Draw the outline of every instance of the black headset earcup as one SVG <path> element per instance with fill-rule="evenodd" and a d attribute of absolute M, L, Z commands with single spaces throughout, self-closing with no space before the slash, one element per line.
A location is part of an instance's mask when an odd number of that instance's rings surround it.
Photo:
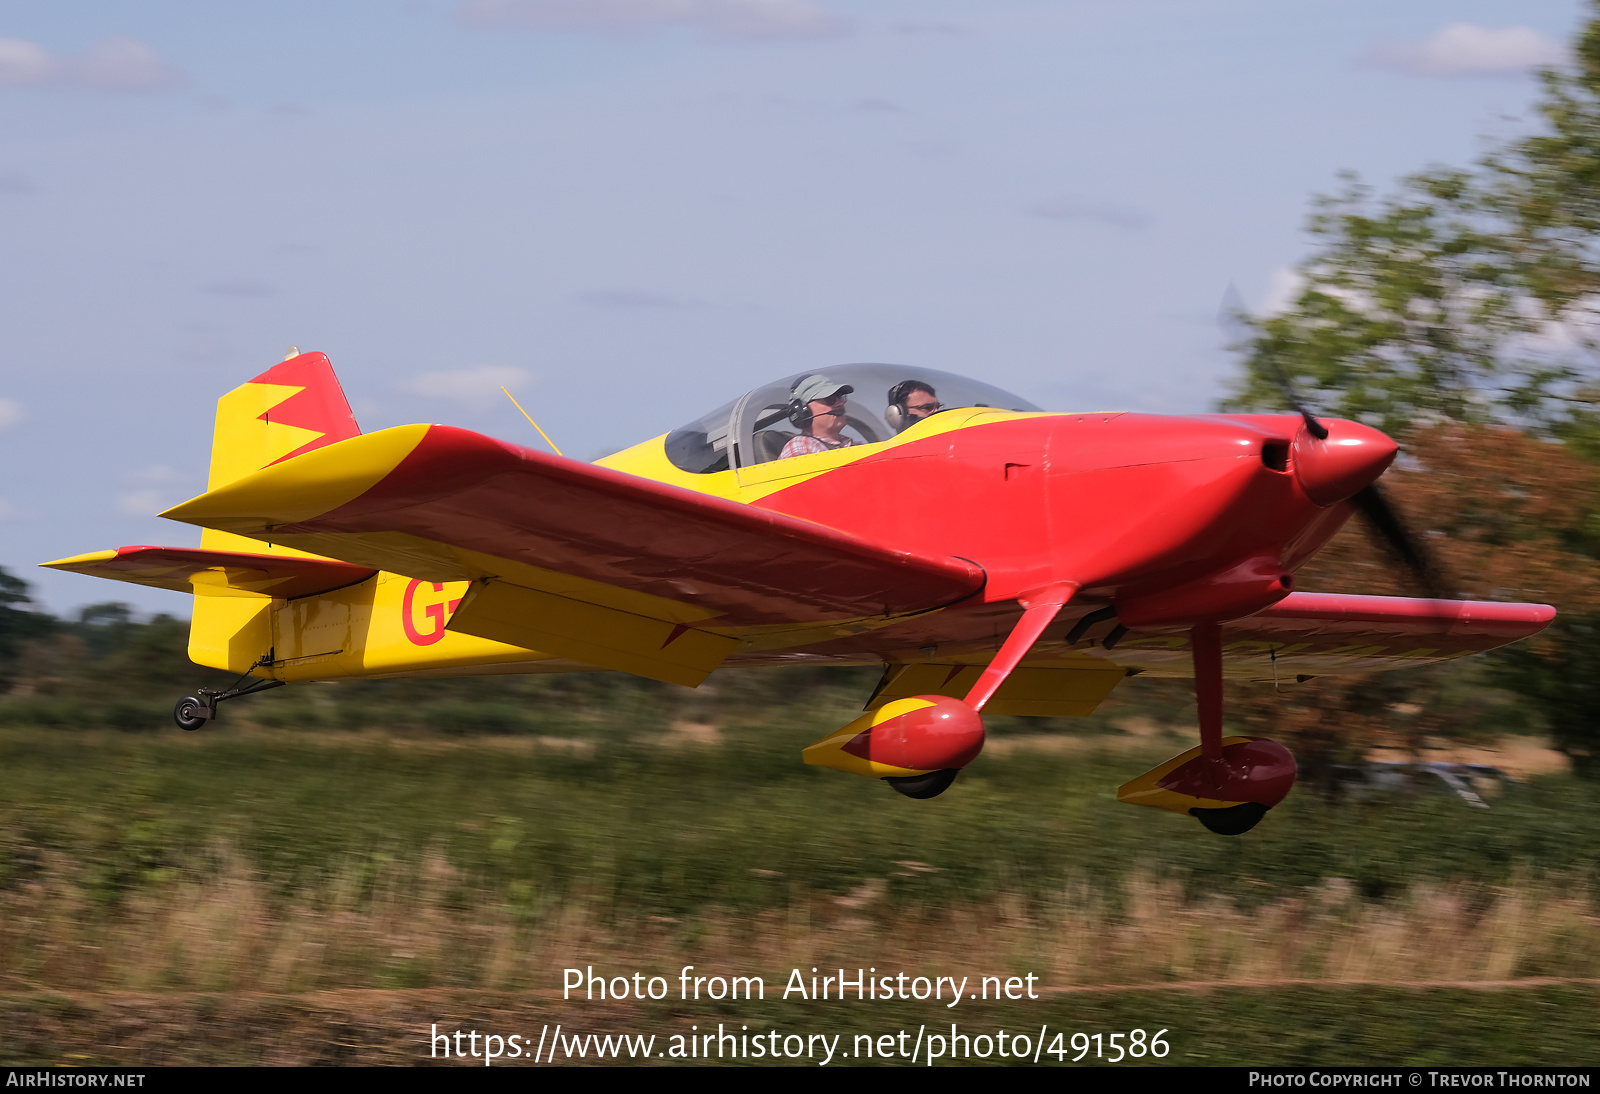
<path fill-rule="evenodd" d="M 797 427 L 804 427 L 813 417 L 809 410 L 809 404 L 803 403 L 796 399 L 790 402 L 788 415 L 789 421 Z"/>

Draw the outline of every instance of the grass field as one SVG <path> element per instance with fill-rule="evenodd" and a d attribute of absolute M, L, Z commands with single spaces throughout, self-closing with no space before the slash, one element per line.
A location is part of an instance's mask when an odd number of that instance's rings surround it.
<path fill-rule="evenodd" d="M 1115 785 L 1185 746 L 1185 741 L 1090 735 L 1048 752 L 998 743 L 939 800 L 912 802 L 873 782 L 801 766 L 797 751 L 850 713 L 829 693 L 787 712 L 724 717 L 720 728 L 659 715 L 552 720 L 540 736 L 252 727 L 239 719 L 199 735 L 17 727 L 0 730 L 0 1058 L 4 1063 L 409 1060 L 425 1055 L 412 1017 L 507 1014 L 518 1023 L 573 1021 L 596 1031 L 730 1021 L 730 1004 L 629 1002 L 579 1007 L 558 997 L 565 967 L 676 979 L 682 966 L 782 984 L 792 969 L 871 967 L 931 976 L 1034 976 L 1048 989 L 1138 987 L 960 1007 L 956 1020 L 1036 1028 L 1172 1028 L 1175 1063 L 1598 1062 L 1600 1039 L 1600 979 L 1600 787 L 1557 775 L 1532 780 L 1475 811 L 1448 794 L 1334 805 L 1299 791 L 1248 836 L 1224 840 L 1185 818 L 1116 804 Z M 766 1001 L 739 1021 L 834 1030 L 949 1022 L 953 1011 L 928 1003 L 878 1003 L 869 1023 L 855 1003 Z M 367 1040 L 317 1039 L 340 1008 Z M 1556 982 L 1495 990 L 1469 987 L 1531 978 Z"/>
<path fill-rule="evenodd" d="M 587 1007 L 522 993 L 453 990 L 338 992 L 285 995 L 191 994 L 0 995 L 0 1064 L 128 1065 L 366 1064 L 482 1066 L 482 1060 L 440 1059 L 429 1039 L 434 1029 L 517 1034 L 530 1046 L 519 1058 L 500 1058 L 500 1066 L 536 1066 L 530 1056 L 542 1033 L 562 1024 L 569 1037 L 655 1035 L 654 1052 L 642 1059 L 621 1053 L 621 1063 L 671 1063 L 672 1036 L 719 1028 L 739 1033 L 838 1037 L 833 1065 L 907 1064 L 918 1031 L 994 1036 L 1002 1029 L 1029 1037 L 1031 1048 L 1044 1028 L 1040 1065 L 1091 1066 L 1110 1063 L 1105 1035 L 1142 1028 L 1147 1038 L 1165 1029 L 1166 1057 L 1123 1060 L 1122 1065 L 1347 1065 L 1420 1066 L 1595 1065 L 1600 985 L 1563 984 L 1480 990 L 1359 985 L 1221 986 L 1205 990 L 1106 991 L 1056 996 L 1031 1004 L 975 1004 L 959 1015 L 903 1002 L 878 1006 L 824 1003 L 602 1005 Z M 985 1059 L 981 1042 L 957 1059 L 935 1058 L 938 1066 L 1024 1064 L 1033 1059 L 1002 1058 L 992 1040 Z M 861 1057 L 859 1038 L 878 1039 L 906 1031 L 906 1055 Z M 1074 1061 L 1072 1033 L 1102 1034 L 1102 1057 Z M 586 1056 L 557 1052 L 557 1066 L 618 1062 L 588 1042 Z M 820 1046 L 781 1063 L 819 1065 L 825 1048 Z M 771 1064 L 752 1053 L 738 1063 Z M 1051 1055 L 1059 1032 L 1064 1056 Z"/>

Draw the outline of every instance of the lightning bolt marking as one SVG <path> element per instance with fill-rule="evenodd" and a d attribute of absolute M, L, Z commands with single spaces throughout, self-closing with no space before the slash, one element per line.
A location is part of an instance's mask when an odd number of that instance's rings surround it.
<path fill-rule="evenodd" d="M 327 359 L 322 354 L 306 354 L 281 363 L 219 399 L 208 489 L 215 489 L 269 465 L 360 434 Z"/>

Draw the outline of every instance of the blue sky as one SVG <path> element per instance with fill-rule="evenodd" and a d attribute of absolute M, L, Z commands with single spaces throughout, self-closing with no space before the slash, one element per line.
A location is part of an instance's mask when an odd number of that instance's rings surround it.
<path fill-rule="evenodd" d="M 1589 9 L 1573 1 L 1123 0 L 1119 3 L 908 0 L 381 0 L 341 3 L 9 2 L 0 7 L 0 542 L 0 565 L 29 581 L 54 612 L 109 598 L 183 615 L 186 596 L 34 569 L 38 561 L 129 543 L 193 544 L 198 532 L 152 514 L 203 489 L 214 398 L 276 362 L 290 343 L 330 354 L 364 429 L 440 420 L 532 445 L 538 438 L 496 389 L 506 382 L 568 454 L 588 459 L 667 430 L 771 377 L 847 361 L 897 361 L 975 376 L 1054 409 L 1210 410 L 1233 366 L 1214 318 L 1230 280 L 1253 306 L 1267 307 L 1309 245 L 1302 231 L 1310 200 L 1352 169 L 1379 186 L 1433 163 L 1467 164 L 1492 140 L 1528 130 L 1532 64 L 1554 61 Z"/>

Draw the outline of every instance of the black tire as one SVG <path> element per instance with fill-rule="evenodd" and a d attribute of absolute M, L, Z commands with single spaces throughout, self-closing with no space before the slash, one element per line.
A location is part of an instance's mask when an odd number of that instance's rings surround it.
<path fill-rule="evenodd" d="M 916 799 L 927 799 L 935 797 L 944 792 L 951 785 L 960 769 L 943 769 L 922 775 L 899 777 L 885 777 L 883 781 L 887 782 L 900 794 Z"/>
<path fill-rule="evenodd" d="M 1247 802 L 1236 806 L 1219 809 L 1194 808 L 1189 811 L 1209 830 L 1217 834 L 1233 836 L 1244 834 L 1256 826 L 1268 811 L 1268 807 L 1254 802 Z"/>
<path fill-rule="evenodd" d="M 207 704 L 197 697 L 190 696 L 179 699 L 174 709 L 174 719 L 179 727 L 187 732 L 202 729 L 207 725 L 209 718 L 200 712 L 207 710 Z"/>

